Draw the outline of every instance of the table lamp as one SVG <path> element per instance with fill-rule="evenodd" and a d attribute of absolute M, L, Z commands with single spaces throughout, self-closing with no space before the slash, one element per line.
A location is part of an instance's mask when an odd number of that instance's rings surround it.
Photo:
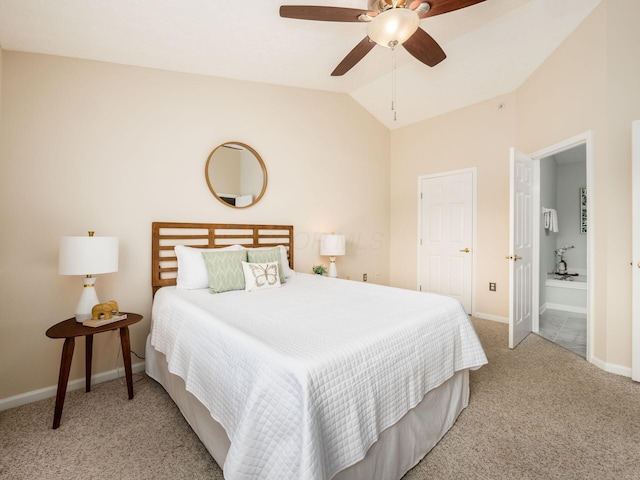
<path fill-rule="evenodd" d="M 342 235 L 330 234 L 332 235 L 323 235 L 321 238 L 320 256 L 330 256 L 330 263 L 328 273 L 328 277 L 337 277 L 337 271 L 335 263 L 336 256 L 340 256 L 345 254 L 345 237 Z"/>
<path fill-rule="evenodd" d="M 84 287 L 75 311 L 75 319 L 80 322 L 91 318 L 91 311 L 93 306 L 100 303 L 94 287 L 96 279 L 93 275 L 114 272 L 118 272 L 118 237 L 94 237 L 94 232 L 90 231 L 88 236 L 78 236 L 62 237 L 60 242 L 59 257 L 59 275 L 84 275 Z"/>

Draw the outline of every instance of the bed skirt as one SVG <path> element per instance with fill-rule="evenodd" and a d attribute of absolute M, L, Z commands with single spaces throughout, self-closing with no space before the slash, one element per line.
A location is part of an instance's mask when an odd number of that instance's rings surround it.
<path fill-rule="evenodd" d="M 469 393 L 469 382 L 468 369 L 458 372 L 443 384 L 427 393 L 422 401 L 414 408 L 405 414 L 396 424 L 382 432 L 379 438 L 369 449 L 363 459 L 334 476 L 332 480 L 399 480 L 429 452 L 453 425 L 461 411 L 468 405 Z M 180 377 L 169 372 L 165 356 L 153 348 L 148 337 L 146 348 L 146 373 L 161 384 L 179 408 L 182 414 L 219 466 L 223 469 L 226 456 L 230 446 L 230 441 L 223 427 L 213 419 L 205 406 L 186 390 L 184 382 Z"/>

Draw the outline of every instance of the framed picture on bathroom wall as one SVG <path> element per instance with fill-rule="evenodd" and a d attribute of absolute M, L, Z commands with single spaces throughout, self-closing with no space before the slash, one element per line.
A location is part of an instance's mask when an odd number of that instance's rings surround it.
<path fill-rule="evenodd" d="M 580 234 L 586 234 L 587 232 L 587 187 L 580 187 L 579 191 L 580 201 Z"/>

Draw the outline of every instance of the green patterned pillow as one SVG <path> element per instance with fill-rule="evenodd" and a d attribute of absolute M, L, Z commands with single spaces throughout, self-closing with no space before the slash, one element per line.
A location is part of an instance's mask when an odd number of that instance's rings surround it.
<path fill-rule="evenodd" d="M 235 251 L 224 250 L 220 251 L 211 251 L 202 253 L 208 273 L 209 281 L 209 288 L 211 293 L 219 293 L 234 290 L 243 290 L 245 287 L 244 273 L 242 267 L 242 262 L 247 260 L 247 255 L 245 250 Z"/>
<path fill-rule="evenodd" d="M 273 248 L 268 248 L 248 249 L 247 252 L 248 262 L 253 263 L 262 263 L 277 262 L 278 268 L 278 274 L 280 283 L 287 283 L 282 273 L 281 256 L 280 247 L 275 247 Z"/>

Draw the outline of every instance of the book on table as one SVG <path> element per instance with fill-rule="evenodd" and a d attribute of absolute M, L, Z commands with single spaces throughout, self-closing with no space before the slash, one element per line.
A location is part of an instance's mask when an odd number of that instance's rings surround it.
<path fill-rule="evenodd" d="M 93 327 L 97 327 L 108 324 L 116 322 L 127 318 L 127 314 L 116 314 L 118 315 L 113 315 L 108 319 L 104 318 L 93 320 L 94 319 L 85 320 L 81 323 L 85 326 Z"/>

